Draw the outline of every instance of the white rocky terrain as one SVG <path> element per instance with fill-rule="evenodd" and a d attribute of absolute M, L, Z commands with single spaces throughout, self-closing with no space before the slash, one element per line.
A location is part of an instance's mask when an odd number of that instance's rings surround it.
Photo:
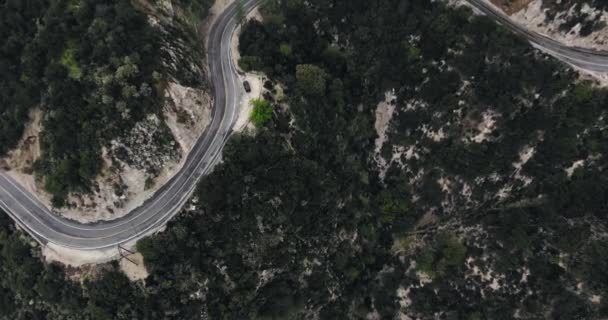
<path fill-rule="evenodd" d="M 530 29 L 570 45 L 574 46 L 604 50 L 608 50 L 608 31 L 606 27 L 608 20 L 607 12 L 599 7 L 592 1 L 565 1 L 543 0 L 529 0 L 511 1 L 506 5 L 504 0 L 491 0 L 515 20 Z"/>

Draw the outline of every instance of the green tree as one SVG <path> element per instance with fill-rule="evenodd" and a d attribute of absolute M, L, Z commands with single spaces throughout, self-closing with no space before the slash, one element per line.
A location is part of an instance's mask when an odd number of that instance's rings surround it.
<path fill-rule="evenodd" d="M 250 103 L 253 105 L 253 109 L 251 113 L 250 118 L 253 123 L 256 127 L 262 127 L 272 119 L 273 110 L 272 106 L 270 102 L 262 98 L 253 99 Z"/>
<path fill-rule="evenodd" d="M 279 46 L 279 50 L 282 55 L 288 58 L 292 56 L 292 50 L 293 52 L 291 45 L 290 45 L 287 43 L 283 43 Z"/>
<path fill-rule="evenodd" d="M 464 263 L 466 255 L 467 249 L 465 245 L 457 238 L 454 236 L 446 234 L 442 234 L 439 238 L 439 243 L 441 250 L 441 255 L 444 262 L 446 266 L 458 266 Z"/>
<path fill-rule="evenodd" d="M 327 75 L 325 71 L 321 68 L 315 65 L 309 64 L 302 64 L 296 66 L 296 73 L 297 85 L 303 94 L 310 97 L 316 98 L 324 96 L 326 88 L 326 81 Z"/>

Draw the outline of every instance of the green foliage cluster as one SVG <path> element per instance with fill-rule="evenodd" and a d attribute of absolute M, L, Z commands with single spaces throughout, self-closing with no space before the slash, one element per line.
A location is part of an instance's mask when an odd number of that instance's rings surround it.
<path fill-rule="evenodd" d="M 4 155 L 9 150 L 15 147 L 18 140 L 22 135 L 24 124 L 28 117 L 28 111 L 39 103 L 40 95 L 39 86 L 41 82 L 39 71 L 40 66 L 38 49 L 34 41 L 37 31 L 37 20 L 42 16 L 49 5 L 49 0 L 29 1 L 0 1 L 1 8 L 0 13 L 0 38 L 3 42 L 0 46 L 0 155 Z"/>
<path fill-rule="evenodd" d="M 281 54 L 287 57 L 291 56 L 293 52 L 293 51 L 290 45 L 286 43 L 284 43 L 280 45 L 279 50 Z"/>
<path fill-rule="evenodd" d="M 324 70 L 317 66 L 308 64 L 302 64 L 296 66 L 296 74 L 297 85 L 300 90 L 302 90 L 304 96 L 317 98 L 325 96 L 326 88 L 326 75 Z M 282 48 L 281 50 L 282 54 L 283 52 Z"/>
<path fill-rule="evenodd" d="M 98 278 L 85 280 L 81 283 L 67 279 L 63 267 L 57 264 L 43 264 L 39 249 L 34 249 L 12 225 L 10 219 L 5 213 L 0 211 L 0 319 L 42 319 L 46 320 L 77 319 L 105 320 L 142 318 L 143 319 L 171 319 L 163 316 L 165 312 L 155 300 L 163 297 L 155 294 L 145 297 L 138 286 L 130 282 L 128 278 L 114 266 Z"/>
<path fill-rule="evenodd" d="M 7 1 L 2 12 L 2 36 L 13 45 L 3 47 L 2 66 L 3 87 L 11 91 L 3 95 L 4 118 L 15 120 L 11 124 L 13 132 L 0 135 L 7 142 L 1 144 L 3 148 L 12 146 L 21 133 L 24 116 L 30 108 L 40 107 L 44 113 L 41 141 L 42 157 L 35 167 L 37 173 L 45 177 L 45 189 L 54 196 L 53 203 L 60 206 L 66 193 L 72 191 L 87 191 L 91 187 L 90 182 L 98 173 L 100 165 L 100 149 L 103 144 L 124 133 L 147 113 L 159 112 L 161 101 L 156 79 L 152 76 L 160 60 L 160 40 L 148 23 L 145 15 L 135 10 L 129 1 L 58 0 L 54 1 Z M 6 69 L 10 64 L 14 70 Z M 9 130 L 4 126 L 3 133 Z"/>
<path fill-rule="evenodd" d="M 78 63 L 75 59 L 74 54 L 74 48 L 68 47 L 64 51 L 61 55 L 60 60 L 60 64 L 64 66 L 68 71 L 68 76 L 74 80 L 79 80 L 82 75 L 82 70 Z"/>
<path fill-rule="evenodd" d="M 253 109 L 251 113 L 250 118 L 253 123 L 256 127 L 262 127 L 272 119 L 273 111 L 272 104 L 268 101 L 262 98 L 257 98 L 250 101 L 253 106 Z"/>
<path fill-rule="evenodd" d="M 475 229 L 488 230 L 488 234 L 445 236 L 431 230 L 421 236 L 430 243 L 410 259 L 420 263 L 419 267 L 433 275 L 433 285 L 412 292 L 414 310 L 420 315 L 444 314 L 448 317 L 495 319 L 510 318 L 521 296 L 508 290 L 491 293 L 480 283 L 473 289 L 462 284 L 467 268 L 466 257 L 490 256 L 485 267 L 520 275 L 522 268 L 533 268 L 538 275 L 531 284 L 521 284 L 518 279 L 508 280 L 515 286 L 532 286 L 535 293 L 519 311 L 533 317 L 551 312 L 573 318 L 595 317 L 608 311 L 605 305 L 591 305 L 579 296 L 568 294 L 566 289 L 576 278 L 583 277 L 595 293 L 605 289 L 600 280 L 570 272 L 556 272 L 555 252 L 542 247 L 549 242 L 573 253 L 574 242 L 587 249 L 572 259 L 583 266 L 577 270 L 590 270 L 589 253 L 597 249 L 591 232 L 572 232 L 596 223 L 605 224 L 603 175 L 596 157 L 592 165 L 581 167 L 569 181 L 564 170 L 575 161 L 593 154 L 603 154 L 600 134 L 606 94 L 584 82 L 572 87 L 573 78 L 569 71 L 540 55 L 525 43 L 485 18 L 473 17 L 467 9 L 448 9 L 437 3 L 409 1 L 392 2 L 375 5 L 358 1 L 328 5 L 319 1 L 270 1 L 265 11 L 265 23 L 250 21 L 241 36 L 240 49 L 249 62 L 254 61 L 258 69 L 281 80 L 289 89 L 291 111 L 306 134 L 294 136 L 297 152 L 322 161 L 338 178 L 338 182 L 358 180 L 369 187 L 349 195 L 361 201 L 355 207 L 372 209 L 375 225 L 387 228 L 401 240 L 423 214 L 451 203 L 456 210 L 448 216 L 438 216 L 439 223 L 473 225 Z M 349 148 L 357 146 L 369 151 L 364 137 L 371 137 L 360 128 L 371 127 L 369 114 L 386 88 L 396 88 L 398 106 L 417 100 L 425 106 L 399 112 L 382 153 L 385 159 L 391 159 L 393 147 L 413 145 L 421 147 L 418 156 L 404 161 L 408 170 L 399 167 L 397 161 L 388 170 L 383 183 L 378 186 L 368 162 L 362 166 L 369 172 L 340 176 L 340 168 L 345 164 L 358 166 L 348 158 L 360 153 Z M 533 179 L 530 185 L 515 184 L 514 195 L 504 203 L 495 202 L 495 195 L 512 177 L 513 163 L 518 162 L 520 151 L 530 143 L 538 147 L 521 172 Z M 503 116 L 496 122 L 497 132 L 481 143 L 465 142 L 469 127 L 461 123 L 462 118 L 478 122 L 489 105 Z M 437 182 L 443 176 L 458 177 L 450 187 L 458 190 L 466 184 L 473 189 L 470 197 L 447 196 Z M 375 296 L 375 310 L 393 316 L 395 296 Z M 338 253 L 335 260 L 347 279 L 356 279 L 361 274 Z M 374 290 L 361 284 L 342 293 L 352 301 L 363 299 Z M 374 233 L 375 227 L 358 220 L 359 234 L 366 237 Z M 437 131 L 442 127 L 448 139 L 437 141 L 429 138 L 425 130 Z M 499 180 L 477 183 L 479 176 L 498 174 Z M 417 281 L 415 276 L 407 275 L 401 285 Z M 331 32 L 303 33 L 315 27 Z M 482 302 L 473 302 L 482 290 L 486 297 Z M 531 266 L 526 263 L 533 251 L 537 256 Z M 284 55 L 285 43 L 292 48 L 292 55 Z M 379 252 L 373 256 L 376 261 L 388 258 Z M 413 184 L 419 171 L 423 173 L 421 181 Z M 363 102 L 362 109 L 350 109 L 358 102 Z M 383 282 L 386 293 L 395 288 Z M 414 206 L 410 202 L 412 193 L 418 198 Z M 371 310 L 369 305 L 359 305 L 360 310 Z M 353 127 L 343 132 L 343 123 Z M 321 106 L 332 105 L 331 113 Z M 463 87 L 463 81 L 471 83 L 471 87 Z M 395 263 L 394 268 L 403 268 L 403 264 Z M 491 243 L 487 248 L 476 243 Z M 349 314 L 342 309 L 334 314 Z M 411 250 L 411 242 L 403 251 Z M 544 139 L 537 140 L 539 131 Z M 340 310 L 333 304 L 329 309 Z"/>
<path fill-rule="evenodd" d="M 463 268 L 467 252 L 467 249 L 461 240 L 450 234 L 442 233 L 437 235 L 433 245 L 424 249 L 415 261 L 418 269 L 431 277 L 440 276 L 446 276 L 448 272 L 453 272 Z"/>
<path fill-rule="evenodd" d="M 96 282 L 85 283 L 87 306 L 73 314 L 99 318 L 228 319 L 365 319 L 372 313 L 391 320 L 403 312 L 420 319 L 512 319 L 516 311 L 522 318 L 599 319 L 608 316 L 608 299 L 592 304 L 588 294 L 607 292 L 605 235 L 598 231 L 606 227 L 607 179 L 604 160 L 593 155 L 606 154 L 603 129 L 607 94 L 584 83 L 572 86 L 574 76 L 486 18 L 473 16 L 467 9 L 450 9 L 440 2 L 406 0 L 368 1 L 268 1 L 263 22 L 247 22 L 240 39 L 241 51 L 253 68 L 261 70 L 285 85 L 289 108 L 276 109 L 256 137 L 236 135 L 227 143 L 221 164 L 201 182 L 196 192 L 197 209 L 184 211 L 163 232 L 137 242 L 150 274 L 144 286 L 129 285 L 122 276 L 111 272 Z M 416 145 L 417 157 L 402 158 L 386 169 L 383 180 L 373 160 L 375 106 L 390 88 L 395 88 L 397 111 L 383 153 L 392 156 L 393 147 Z M 502 114 L 496 135 L 477 144 L 466 140 L 469 129 L 461 120 L 477 123 L 489 106 Z M 519 160 L 519 151 L 528 144 L 535 145 L 535 154 L 518 172 L 534 179 L 526 185 L 513 180 L 513 163 Z M 447 193 L 437 182 L 451 177 L 450 189 L 471 191 L 467 198 Z M 568 177 L 563 169 L 580 158 L 591 160 Z M 499 201 L 495 194 L 508 183 L 513 183 L 513 194 Z M 445 139 L 429 139 L 427 131 L 445 129 Z M 402 308 L 400 295 L 407 287 L 410 306 Z M 415 229 L 431 213 L 436 221 Z M 9 295 L 3 295 L 0 302 L 15 305 Z M 24 303 L 8 310 L 30 310 Z M 416 100 L 425 107 L 405 108 Z M 27 250 L 16 250 L 16 256 L 27 256 Z M 419 270 L 430 276 L 423 284 Z M 572 290 L 582 281 L 584 290 Z M 290 45 L 290 56 L 281 46 Z M 495 174 L 497 178 L 480 179 Z"/>
<path fill-rule="evenodd" d="M 44 187 L 53 197 L 53 205 L 62 206 L 67 192 L 89 192 L 93 187 L 91 182 L 100 170 L 101 147 L 113 139 L 125 134 L 147 114 L 160 112 L 164 82 L 167 77 L 174 77 L 184 85 L 201 86 L 201 75 L 187 68 L 167 68 L 162 65 L 198 66 L 203 59 L 195 54 L 204 51 L 192 29 L 180 22 L 157 29 L 149 24 L 146 14 L 136 9 L 131 1 L 105 0 L 62 0 L 46 1 L 28 0 L 24 1 L 3 1 L 0 22 L 0 33 L 5 41 L 0 58 L 0 97 L 0 155 L 13 148 L 21 135 L 29 110 L 38 107 L 44 112 L 41 139 L 41 158 L 34 166 L 36 173 L 44 179 Z M 175 4 L 199 19 L 207 15 L 211 2 L 207 0 L 179 0 Z M 173 56 L 167 53 L 167 45 L 177 52 Z M 184 59 L 180 62 L 172 61 L 176 57 Z"/>
<path fill-rule="evenodd" d="M 238 63 L 240 68 L 246 72 L 249 72 L 253 70 L 258 69 L 261 67 L 261 62 L 259 58 L 258 57 L 250 56 L 243 56 L 239 59 Z"/>
<path fill-rule="evenodd" d="M 54 205 L 61 206 L 66 193 L 72 191 L 89 191 L 90 182 L 98 173 L 100 166 L 100 148 L 106 142 L 124 133 L 147 114 L 157 112 L 161 104 L 160 94 L 157 90 L 157 80 L 152 77 L 160 57 L 158 46 L 160 40 L 146 21 L 146 16 L 136 11 L 129 2 L 117 1 L 88 1 L 84 0 L 73 10 L 64 10 L 70 1 L 55 1 L 41 18 L 43 28 L 38 31 L 39 49 L 47 53 L 42 70 L 48 92 L 43 109 L 45 115 L 43 123 L 44 130 L 41 137 L 42 157 L 35 167 L 37 173 L 45 177 L 45 189 L 54 196 Z M 74 20 L 75 24 L 69 27 L 65 24 L 65 20 Z M 64 49 L 56 47 L 63 43 Z"/>

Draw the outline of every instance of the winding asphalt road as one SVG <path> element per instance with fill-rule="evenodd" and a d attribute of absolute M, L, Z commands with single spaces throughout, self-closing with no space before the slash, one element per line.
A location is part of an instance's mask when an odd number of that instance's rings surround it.
<path fill-rule="evenodd" d="M 210 32 L 208 52 L 215 99 L 211 123 L 199 139 L 187 159 L 182 169 L 150 199 L 124 217 L 113 221 L 90 224 L 82 224 L 62 218 L 54 214 L 32 195 L 6 174 L 0 174 L 0 207 L 5 211 L 24 229 L 42 244 L 51 243 L 68 248 L 83 250 L 108 249 L 132 240 L 136 240 L 164 226 L 168 220 L 177 214 L 191 195 L 201 177 L 208 173 L 220 158 L 222 149 L 232 131 L 239 109 L 242 91 L 238 74 L 231 58 L 230 41 L 237 25 L 237 2 L 233 2 L 216 20 Z M 582 69 L 598 72 L 608 72 L 608 52 L 603 52 L 567 46 L 547 37 L 530 31 L 511 20 L 486 0 L 466 0 L 472 5 L 516 34 L 530 41 L 533 45 L 563 61 Z M 244 0 L 244 8 L 247 13 L 254 8 L 260 0 Z"/>
<path fill-rule="evenodd" d="M 608 72 L 608 51 L 600 51 L 591 49 L 576 47 L 566 46 L 560 42 L 541 34 L 528 30 L 520 24 L 510 19 L 506 14 L 489 2 L 489 0 L 465 0 L 480 11 L 505 27 L 517 35 L 529 41 L 532 45 L 541 50 L 568 64 L 581 69 L 594 72 Z"/>
<path fill-rule="evenodd" d="M 43 205 L 38 199 L 5 173 L 0 174 L 0 207 L 5 211 L 25 230 L 42 244 L 52 243 L 67 248 L 82 250 L 108 249 L 132 240 L 136 240 L 162 227 L 174 216 L 178 213 L 192 194 L 200 178 L 209 172 L 220 159 L 222 149 L 231 133 L 238 115 L 242 93 L 242 86 L 231 55 L 231 38 L 237 27 L 237 15 L 238 9 L 235 1 L 220 14 L 211 28 L 207 47 L 214 94 L 214 103 L 211 122 L 199 139 L 188 156 L 181 170 L 146 202 L 123 217 L 112 221 L 84 224 L 61 218 Z M 257 6 L 259 0 L 244 0 L 244 11 L 249 12 Z"/>

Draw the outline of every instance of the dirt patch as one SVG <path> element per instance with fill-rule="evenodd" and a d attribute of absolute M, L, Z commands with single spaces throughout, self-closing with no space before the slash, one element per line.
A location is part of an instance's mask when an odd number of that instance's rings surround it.
<path fill-rule="evenodd" d="M 148 275 L 144 262 L 143 256 L 139 253 L 135 253 L 127 256 L 126 258 L 122 258 L 119 264 L 122 271 L 126 274 L 128 278 L 132 281 L 144 280 Z"/>
<path fill-rule="evenodd" d="M 491 2 L 505 12 L 506 14 L 511 15 L 518 12 L 523 9 L 527 7 L 533 0 L 491 0 Z"/>
<path fill-rule="evenodd" d="M 208 93 L 202 90 L 183 86 L 176 83 L 170 83 L 166 92 L 166 97 L 168 101 L 163 111 L 167 125 L 170 129 L 182 149 L 183 153 L 189 153 L 197 140 L 210 122 L 211 118 L 212 101 Z"/>
<path fill-rule="evenodd" d="M 71 249 L 59 246 L 52 243 L 50 243 L 43 247 L 42 252 L 47 262 L 58 262 L 70 267 L 80 267 L 89 264 L 98 264 L 108 262 L 113 260 L 120 256 L 117 248 L 101 250 L 81 250 Z M 133 247 L 135 245 L 127 246 L 125 247 Z"/>
<path fill-rule="evenodd" d="M 118 249 L 114 249 L 105 251 L 86 251 L 68 250 L 52 246 L 45 247 L 43 251 L 47 262 L 59 263 L 65 267 L 67 278 L 73 281 L 93 280 L 97 279 L 106 272 L 115 269 L 111 263 L 104 262 L 120 257 Z M 148 275 L 144 262 L 143 256 L 139 253 L 130 253 L 123 250 L 123 254 L 127 257 L 121 259 L 119 263 L 119 268 L 132 281 L 144 280 Z"/>
<path fill-rule="evenodd" d="M 83 265 L 78 267 L 68 266 L 64 266 L 66 275 L 67 278 L 73 281 L 95 280 L 100 278 L 104 273 L 113 269 L 110 263 L 105 263 L 103 264 L 91 264 Z"/>
<path fill-rule="evenodd" d="M 38 109 L 35 109 L 29 112 L 29 120 L 25 127 L 24 132 L 15 149 L 9 152 L 5 158 L 0 163 L 4 170 L 16 170 L 22 172 L 30 173 L 33 171 L 32 166 L 35 161 L 40 157 L 40 152 L 39 135 L 42 129 L 41 123 L 42 117 L 42 111 Z"/>

